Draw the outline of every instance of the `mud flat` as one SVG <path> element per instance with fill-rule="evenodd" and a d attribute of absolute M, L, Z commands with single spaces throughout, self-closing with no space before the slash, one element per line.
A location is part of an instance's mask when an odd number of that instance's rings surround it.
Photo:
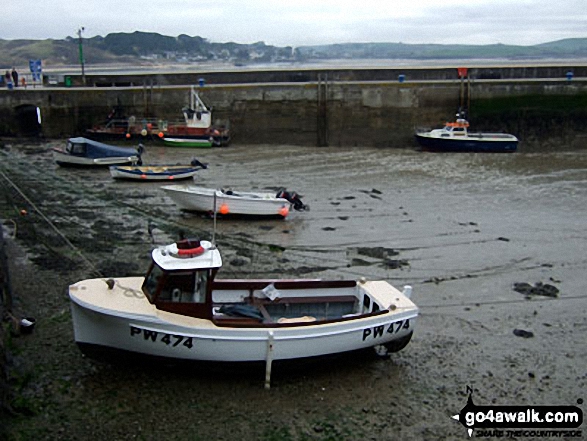
<path fill-rule="evenodd" d="M 571 149 L 506 155 L 430 154 L 410 150 L 321 148 L 282 146 L 240 146 L 202 151 L 177 150 L 148 146 L 144 163 L 185 162 L 195 155 L 210 166 L 197 177 L 201 185 L 239 189 L 286 187 L 302 194 L 311 211 L 293 214 L 284 221 L 218 220 L 217 242 L 226 262 L 220 277 L 384 278 L 397 286 L 411 284 L 422 313 L 410 345 L 385 361 L 365 354 L 275 368 L 270 392 L 262 388 L 263 370 L 225 367 L 178 369 L 162 366 L 143 366 L 100 363 L 83 357 L 74 344 L 66 287 L 71 283 L 100 274 L 106 276 L 136 275 L 145 271 L 151 247 L 174 240 L 180 232 L 209 239 L 212 233 L 212 219 L 179 211 L 155 183 L 116 182 L 106 170 L 61 169 L 53 164 L 49 144 L 5 143 L 0 150 L 0 208 L 10 259 L 16 315 L 36 317 L 36 327 L 31 335 L 10 336 L 6 343 L 12 412 L 3 412 L 2 439 L 257 439 L 261 440 L 460 439 L 467 437 L 464 427 L 450 418 L 466 404 L 468 385 L 474 390 L 475 405 L 577 405 L 587 391 L 587 355 L 584 338 L 587 329 L 585 284 L 587 237 L 587 151 Z M 535 289 L 547 285 L 549 295 Z"/>

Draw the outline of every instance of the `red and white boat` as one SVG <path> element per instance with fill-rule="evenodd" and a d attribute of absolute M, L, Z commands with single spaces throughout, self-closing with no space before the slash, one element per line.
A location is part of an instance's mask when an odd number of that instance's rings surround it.
<path fill-rule="evenodd" d="M 159 136 L 161 137 L 165 145 L 180 147 L 199 147 L 226 146 L 230 141 L 230 136 L 228 128 L 224 127 L 212 127 L 212 114 L 201 99 L 192 85 L 190 96 L 190 102 L 189 106 L 182 109 L 184 121 L 180 123 L 168 123 Z"/>

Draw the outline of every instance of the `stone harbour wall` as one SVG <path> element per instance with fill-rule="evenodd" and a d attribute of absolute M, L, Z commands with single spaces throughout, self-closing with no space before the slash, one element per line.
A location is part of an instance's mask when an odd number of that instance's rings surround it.
<path fill-rule="evenodd" d="M 415 129 L 436 127 L 453 118 L 461 103 L 469 109 L 469 118 L 473 130 L 480 130 L 513 133 L 529 145 L 540 143 L 547 137 L 566 142 L 578 147 L 587 147 L 587 82 L 585 78 L 551 78 L 510 80 L 496 79 L 462 81 L 457 79 L 433 81 L 332 81 L 230 84 L 206 84 L 197 88 L 201 98 L 213 111 L 214 121 L 229 122 L 234 144 L 282 144 L 354 146 L 408 147 L 414 145 L 413 136 Z M 180 86 L 153 85 L 118 87 L 46 87 L 32 89 L 0 90 L 0 136 L 17 136 L 27 133 L 26 113 L 36 106 L 41 110 L 43 136 L 50 138 L 65 138 L 83 134 L 86 129 L 103 121 L 114 106 L 121 105 L 127 116 L 173 120 L 182 119 L 181 109 L 189 103 L 190 85 Z"/>

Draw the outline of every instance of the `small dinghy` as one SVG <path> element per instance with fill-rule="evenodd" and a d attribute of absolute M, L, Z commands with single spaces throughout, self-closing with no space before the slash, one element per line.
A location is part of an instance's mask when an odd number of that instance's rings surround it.
<path fill-rule="evenodd" d="M 364 349 L 373 348 L 380 354 L 402 350 L 411 339 L 419 309 L 410 299 L 411 287 L 405 286 L 402 292 L 385 281 L 351 280 L 240 280 L 215 278 L 223 263 L 220 252 L 211 242 L 185 239 L 152 251 L 150 265 L 144 277 L 99 278 L 80 281 L 69 287 L 75 341 L 83 352 L 91 356 L 111 352 L 120 355 L 143 355 L 162 359 L 229 362 L 248 362 L 265 361 L 268 374 L 273 360 L 301 359 Z"/>
<path fill-rule="evenodd" d="M 148 181 L 155 181 L 178 180 L 192 178 L 199 170 L 206 169 L 208 166 L 195 159 L 188 165 L 170 165 L 132 166 L 111 166 L 109 170 L 112 177 L 116 179 L 122 179 Z"/>
<path fill-rule="evenodd" d="M 307 206 L 301 201 L 301 196 L 294 192 L 289 192 L 282 189 L 276 193 L 241 191 L 205 188 L 192 185 L 183 185 L 179 184 L 161 187 L 182 210 L 210 213 L 217 213 L 221 215 L 252 216 L 267 216 L 285 218 L 292 208 L 297 211 L 309 210 Z"/>

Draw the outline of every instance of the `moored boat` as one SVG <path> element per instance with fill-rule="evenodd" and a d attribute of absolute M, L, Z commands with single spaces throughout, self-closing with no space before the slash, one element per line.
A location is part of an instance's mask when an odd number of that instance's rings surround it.
<path fill-rule="evenodd" d="M 123 166 L 112 166 L 109 168 L 111 176 L 116 179 L 123 179 L 147 181 L 156 181 L 177 180 L 193 178 L 199 170 L 206 169 L 208 166 L 195 159 L 188 165 L 159 165 L 141 166 L 137 165 Z"/>
<path fill-rule="evenodd" d="M 151 264 L 144 277 L 100 278 L 79 281 L 69 287 L 75 341 L 82 351 L 90 355 L 111 352 L 177 360 L 239 362 L 265 361 L 268 368 L 273 360 L 287 360 L 321 356 L 374 347 L 380 354 L 402 350 L 410 340 L 419 311 L 410 299 L 411 287 L 407 286 L 401 292 L 385 281 L 349 280 L 328 281 L 316 280 L 224 280 L 215 278 L 223 263 L 219 250 L 211 242 L 188 239 L 155 249 L 151 252 Z"/>
<path fill-rule="evenodd" d="M 212 124 L 212 112 L 207 107 L 199 96 L 193 85 L 190 92 L 190 102 L 189 106 L 182 109 L 184 120 L 180 123 L 169 123 L 162 132 L 162 138 L 165 145 L 179 147 L 193 147 L 197 148 L 217 146 L 226 146 L 230 141 L 230 135 L 228 127 L 214 127 Z"/>
<path fill-rule="evenodd" d="M 54 159 L 57 164 L 63 166 L 103 166 L 133 164 L 140 164 L 143 147 L 132 148 L 115 146 L 80 137 L 70 138 L 67 142 L 65 148 L 53 148 L 52 150 Z"/>
<path fill-rule="evenodd" d="M 217 213 L 223 215 L 252 216 L 265 216 L 285 218 L 292 208 L 297 211 L 303 211 L 309 208 L 301 202 L 301 197 L 297 193 L 281 190 L 276 193 L 245 191 L 238 191 L 222 189 L 215 189 L 189 185 L 178 184 L 161 187 L 182 210 L 210 213 Z"/>
<path fill-rule="evenodd" d="M 417 141 L 423 150 L 443 152 L 488 152 L 499 153 L 516 152 L 519 140 L 514 135 L 502 133 L 469 132 L 469 123 L 465 118 L 458 117 L 455 122 L 447 122 L 443 128 L 424 132 L 417 132 L 415 136 Z"/>
<path fill-rule="evenodd" d="M 209 148 L 213 146 L 213 140 L 211 136 L 207 135 L 198 135 L 174 136 L 174 137 L 166 135 L 162 138 L 163 142 L 166 146 L 176 147 L 193 148 Z"/>

